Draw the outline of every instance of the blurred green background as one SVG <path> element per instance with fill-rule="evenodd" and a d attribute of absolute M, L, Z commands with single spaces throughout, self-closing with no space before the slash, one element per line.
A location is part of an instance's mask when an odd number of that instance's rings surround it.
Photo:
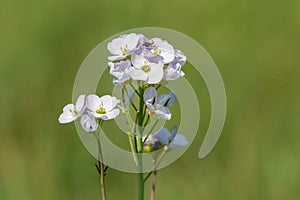
<path fill-rule="evenodd" d="M 204 199 L 218 200 L 251 199 L 300 199 L 300 144 L 300 93 L 300 66 L 300 1 L 294 0 L 281 1 L 277 0 L 247 0 L 243 1 L 223 0 L 216 1 L 206 0 L 179 0 L 145 1 L 141 0 L 125 1 L 106 1 L 12 0 L 0 0 L 0 84 L 1 98 L 0 133 L 1 138 L 0 151 L 0 200 L 65 199 L 100 199 L 98 175 L 94 166 L 95 160 L 82 145 L 73 125 L 59 125 L 57 119 L 63 106 L 71 100 L 73 83 L 79 66 L 88 53 L 100 42 L 111 36 L 127 29 L 148 26 L 165 27 L 185 33 L 203 45 L 217 64 L 224 80 L 228 99 L 228 110 L 226 122 L 222 136 L 211 154 L 203 160 L 198 159 L 199 145 L 203 138 L 209 121 L 210 111 L 210 104 L 205 85 L 199 77 L 189 75 L 194 84 L 199 84 L 199 91 L 204 90 L 200 103 L 202 120 L 197 138 L 185 154 L 169 167 L 162 170 L 158 173 L 157 199 L 187 199 L 191 200 Z M 136 198 L 136 175 L 123 173 L 110 169 L 107 178 L 108 199 L 118 199 L 131 200 Z M 146 196 L 148 200 L 150 186 L 148 182 Z M 193 71 L 188 66 L 186 72 Z"/>

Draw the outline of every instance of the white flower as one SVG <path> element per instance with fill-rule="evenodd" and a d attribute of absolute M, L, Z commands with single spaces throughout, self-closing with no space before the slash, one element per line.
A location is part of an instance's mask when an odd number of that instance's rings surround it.
<path fill-rule="evenodd" d="M 175 56 L 174 60 L 170 63 L 164 71 L 164 75 L 163 79 L 167 81 L 171 80 L 175 80 L 185 75 L 183 71 L 181 71 L 182 66 L 185 64 L 186 60 L 186 56 L 179 50 L 175 50 Z"/>
<path fill-rule="evenodd" d="M 98 124 L 95 118 L 88 112 L 86 113 L 88 114 L 83 114 L 80 121 L 82 128 L 87 132 L 93 132 L 97 130 L 98 126 Z"/>
<path fill-rule="evenodd" d="M 165 64 L 169 63 L 173 61 L 175 56 L 175 52 L 173 46 L 171 45 L 166 41 L 159 38 L 154 38 L 149 41 L 153 42 L 153 48 L 151 49 L 151 53 L 154 55 L 158 55 L 162 57 L 163 63 Z"/>
<path fill-rule="evenodd" d="M 71 122 L 75 120 L 82 115 L 85 109 L 85 95 L 80 95 L 77 100 L 76 103 L 76 105 L 72 104 L 67 104 L 63 109 L 63 113 L 59 116 L 58 121 L 59 119 L 59 123 L 67 123 Z"/>
<path fill-rule="evenodd" d="M 138 55 L 137 54 L 133 54 L 131 59 L 133 66 L 134 67 L 129 68 L 129 73 L 132 79 L 135 80 L 142 80 L 150 84 L 155 84 L 161 81 L 163 76 L 163 63 L 161 62 L 156 63 L 152 62 L 151 62 L 145 58 L 143 53 L 142 53 Z"/>
<path fill-rule="evenodd" d="M 112 97 L 109 95 L 102 96 L 101 98 L 94 94 L 90 94 L 92 95 L 87 96 L 87 107 L 91 112 L 92 115 L 96 118 L 100 118 L 104 120 L 107 120 L 115 118 L 118 114 L 119 116 L 120 110 L 117 108 L 115 108 L 120 101 L 116 97 Z"/>
<path fill-rule="evenodd" d="M 170 111 L 167 107 L 173 106 L 176 101 L 176 96 L 172 90 L 169 94 L 162 94 L 157 97 L 157 93 L 154 87 L 150 87 L 145 90 L 143 98 L 144 98 L 144 101 L 150 113 L 154 113 L 161 117 L 162 119 L 169 120 L 171 119 L 171 115 Z"/>
<path fill-rule="evenodd" d="M 172 133 L 170 133 L 166 128 L 162 128 L 156 133 L 152 136 L 147 139 L 144 143 L 144 150 L 145 152 L 149 152 L 157 150 L 165 146 L 175 149 L 182 148 L 188 145 L 189 143 L 184 135 L 180 134 L 177 134 L 178 129 L 178 125 L 177 124 L 173 126 Z"/>
<path fill-rule="evenodd" d="M 115 77 L 113 81 L 113 83 L 123 84 L 126 81 L 130 79 L 129 71 L 129 67 L 131 67 L 131 63 L 128 59 L 127 61 L 121 61 L 117 63 L 109 62 L 110 70 L 110 74 L 114 76 Z"/>
<path fill-rule="evenodd" d="M 110 53 L 114 55 L 109 57 L 108 58 L 108 59 L 113 61 L 122 59 L 130 55 L 131 51 L 135 50 L 137 47 L 142 36 L 143 35 L 132 33 L 131 34 L 125 35 L 121 35 L 120 37 L 113 40 L 110 43 L 109 42 L 107 47 Z"/>

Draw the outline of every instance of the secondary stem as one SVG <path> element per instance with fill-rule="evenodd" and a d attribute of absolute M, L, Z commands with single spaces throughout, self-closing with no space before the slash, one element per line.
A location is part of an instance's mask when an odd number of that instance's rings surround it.
<path fill-rule="evenodd" d="M 156 168 L 153 172 L 152 183 L 151 196 L 151 200 L 155 200 L 155 196 L 156 186 L 157 172 Z"/>
<path fill-rule="evenodd" d="M 104 180 L 105 172 L 104 168 L 103 159 L 101 145 L 99 137 L 100 133 L 99 133 L 98 137 L 95 135 L 97 141 L 98 147 L 98 170 L 101 170 L 99 171 L 100 177 L 100 188 L 102 196 L 102 200 L 106 200 L 105 183 L 105 178 Z M 100 127 L 101 129 L 102 122 L 101 120 L 100 123 Z"/>

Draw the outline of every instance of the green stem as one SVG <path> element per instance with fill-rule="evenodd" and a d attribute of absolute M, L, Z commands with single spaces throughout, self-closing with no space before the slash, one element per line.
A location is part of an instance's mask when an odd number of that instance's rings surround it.
<path fill-rule="evenodd" d="M 142 85 L 139 88 L 139 94 L 140 100 L 139 104 L 138 121 L 139 134 L 138 137 L 138 160 L 138 171 L 139 169 L 138 178 L 138 200 L 144 200 L 144 183 L 143 164 L 143 145 L 142 134 L 143 130 L 144 112 L 143 113 L 144 104 L 143 97 L 144 89 Z"/>

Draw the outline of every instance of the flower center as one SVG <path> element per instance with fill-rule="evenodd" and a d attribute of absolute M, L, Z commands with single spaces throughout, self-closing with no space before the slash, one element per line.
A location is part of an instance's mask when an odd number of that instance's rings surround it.
<path fill-rule="evenodd" d="M 151 68 L 148 62 L 146 61 L 145 61 L 143 66 L 141 68 L 143 71 L 147 73 L 148 72 L 152 69 Z"/>
<path fill-rule="evenodd" d="M 154 50 L 153 48 L 152 52 L 154 55 L 158 55 L 162 52 L 156 47 L 154 47 Z"/>
<path fill-rule="evenodd" d="M 75 109 L 70 109 L 68 110 L 72 113 L 72 117 L 73 115 L 74 117 L 78 115 L 79 111 Z"/>
<path fill-rule="evenodd" d="M 125 47 L 120 47 L 121 51 L 122 51 L 122 55 L 125 56 L 129 50 L 127 45 L 126 43 Z"/>
<path fill-rule="evenodd" d="M 104 109 L 103 105 L 102 103 L 96 111 L 96 113 L 101 114 L 105 114 L 106 112 L 105 107 Z"/>

